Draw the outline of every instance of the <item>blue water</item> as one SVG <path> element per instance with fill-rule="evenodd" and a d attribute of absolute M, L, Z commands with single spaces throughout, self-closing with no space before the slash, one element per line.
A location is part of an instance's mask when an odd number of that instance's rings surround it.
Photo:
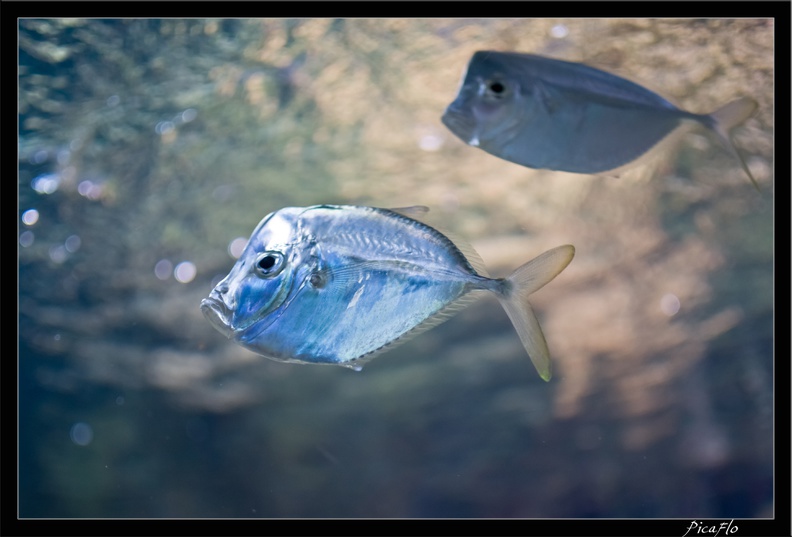
<path fill-rule="evenodd" d="M 24 518 L 291 517 L 635 518 L 734 519 L 773 516 L 773 26 L 771 20 L 323 20 L 69 20 L 20 21 L 19 270 L 19 515 Z M 286 205 L 349 203 L 388 207 L 427 205 L 444 227 L 470 240 L 498 277 L 550 247 L 571 242 L 578 250 L 572 265 L 534 299 L 556 369 L 549 384 L 538 378 L 500 305 L 485 298 L 442 325 L 373 360 L 363 371 L 268 362 L 226 340 L 200 315 L 199 302 L 234 264 L 234 255 L 262 216 Z M 439 123 L 470 55 L 478 49 L 520 50 L 584 62 L 628 76 L 695 112 L 708 112 L 743 94 L 759 101 L 759 112 L 735 133 L 736 143 L 763 189 L 756 192 L 731 154 L 701 131 L 687 134 L 679 147 L 644 173 L 613 178 L 528 170 L 465 146 Z"/>

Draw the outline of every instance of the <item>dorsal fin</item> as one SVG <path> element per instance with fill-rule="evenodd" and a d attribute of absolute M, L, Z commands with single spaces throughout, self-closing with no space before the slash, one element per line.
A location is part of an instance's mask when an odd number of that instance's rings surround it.
<path fill-rule="evenodd" d="M 429 208 L 425 206 L 419 205 L 404 207 L 396 208 L 389 208 L 388 210 L 392 211 L 407 217 L 421 221 L 420 218 L 424 215 L 429 212 Z"/>
<path fill-rule="evenodd" d="M 434 229 L 450 240 L 463 255 L 478 274 L 485 277 L 490 277 L 488 272 L 482 259 L 469 242 L 463 238 L 439 225 L 426 215 L 429 213 L 429 208 L 425 206 L 418 205 L 408 207 L 389 209 L 389 210 L 397 213 L 417 221 Z"/>

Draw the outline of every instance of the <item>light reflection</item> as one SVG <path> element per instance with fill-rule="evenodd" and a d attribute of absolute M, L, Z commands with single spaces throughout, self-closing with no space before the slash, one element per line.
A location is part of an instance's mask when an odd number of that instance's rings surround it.
<path fill-rule="evenodd" d="M 62 178 L 57 174 L 42 174 L 33 179 L 31 183 L 32 188 L 37 192 L 41 194 L 53 194 L 58 188 Z"/>
<path fill-rule="evenodd" d="M 67 238 L 64 244 L 66 250 L 70 253 L 74 253 L 80 248 L 81 244 L 81 240 L 79 236 L 75 235 L 71 235 L 71 236 Z"/>
<path fill-rule="evenodd" d="M 33 231 L 27 230 L 20 235 L 19 242 L 21 246 L 26 248 L 30 246 L 34 243 L 34 239 L 35 237 Z"/>
<path fill-rule="evenodd" d="M 102 194 L 103 190 L 102 185 L 94 183 L 89 180 L 84 180 L 79 183 L 77 189 L 79 194 L 87 198 L 92 200 L 96 200 L 100 198 Z"/>
<path fill-rule="evenodd" d="M 180 263 L 175 267 L 174 271 L 174 275 L 175 279 L 181 283 L 188 283 L 194 279 L 196 275 L 197 271 L 196 267 L 193 263 L 188 261 L 185 261 Z"/>
<path fill-rule="evenodd" d="M 677 296 L 673 294 L 665 294 L 660 301 L 660 308 L 663 313 L 670 317 L 676 314 L 679 310 L 681 305 L 679 300 Z"/>
<path fill-rule="evenodd" d="M 419 142 L 419 146 L 422 150 L 431 152 L 438 151 L 443 145 L 443 138 L 439 136 L 435 135 L 425 135 L 421 137 Z"/>
<path fill-rule="evenodd" d="M 183 123 L 188 123 L 192 121 L 196 118 L 198 114 L 197 110 L 193 108 L 190 108 L 181 113 L 181 119 Z"/>
<path fill-rule="evenodd" d="M 58 152 L 57 156 L 57 160 L 59 164 L 64 165 L 68 163 L 71 156 L 71 151 L 66 149 L 63 149 Z"/>
<path fill-rule="evenodd" d="M 173 269 L 173 265 L 168 259 L 162 259 L 156 263 L 154 270 L 155 276 L 159 279 L 164 281 L 170 278 L 171 273 Z"/>
<path fill-rule="evenodd" d="M 249 239 L 242 237 L 238 237 L 233 240 L 229 243 L 228 250 L 229 255 L 235 259 L 238 259 L 241 255 Z"/>
<path fill-rule="evenodd" d="M 156 124 L 155 131 L 156 133 L 162 135 L 166 134 L 171 131 L 175 129 L 174 123 L 170 121 L 162 121 Z"/>
<path fill-rule="evenodd" d="M 49 249 L 49 256 L 52 261 L 59 264 L 65 262 L 68 257 L 68 253 L 64 245 L 60 244 L 54 245 Z"/>
<path fill-rule="evenodd" d="M 22 215 L 22 221 L 25 225 L 32 226 L 38 222 L 39 216 L 39 212 L 35 209 L 30 209 L 25 211 Z"/>
<path fill-rule="evenodd" d="M 552 27 L 550 31 L 550 35 L 555 38 L 560 39 L 565 38 L 569 34 L 569 30 L 564 24 L 559 24 Z"/>
<path fill-rule="evenodd" d="M 28 160 L 33 164 L 40 164 L 46 161 L 48 154 L 47 150 L 41 149 L 43 150 L 36 151 Z"/>
<path fill-rule="evenodd" d="M 70 437 L 73 443 L 80 446 L 87 446 L 92 442 L 93 436 L 93 430 L 89 424 L 82 422 L 77 422 L 71 428 L 70 433 Z"/>

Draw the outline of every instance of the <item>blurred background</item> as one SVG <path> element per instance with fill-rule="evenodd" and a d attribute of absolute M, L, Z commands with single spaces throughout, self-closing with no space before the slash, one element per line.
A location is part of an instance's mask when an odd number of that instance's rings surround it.
<path fill-rule="evenodd" d="M 773 512 L 773 20 L 511 19 L 23 20 L 19 22 L 19 513 L 21 517 L 647 517 L 714 518 L 771 517 Z M 578 252 L 571 266 L 532 299 L 554 359 L 555 375 L 548 384 L 539 379 L 505 313 L 494 299 L 484 298 L 452 319 L 369 363 L 362 371 L 271 362 L 230 343 L 201 316 L 199 302 L 233 265 L 235 254 L 264 215 L 285 206 L 340 202 L 390 207 L 430 205 L 434 219 L 474 244 L 493 274 L 501 276 L 548 248 L 571 242 Z M 709 112 L 739 96 L 751 96 L 760 104 L 757 113 L 733 134 L 761 188 L 757 193 L 727 149 L 705 131 L 686 134 L 676 152 L 615 178 L 526 169 L 462 144 L 439 121 L 474 50 L 516 50 L 587 63 L 637 81 L 693 112 Z"/>

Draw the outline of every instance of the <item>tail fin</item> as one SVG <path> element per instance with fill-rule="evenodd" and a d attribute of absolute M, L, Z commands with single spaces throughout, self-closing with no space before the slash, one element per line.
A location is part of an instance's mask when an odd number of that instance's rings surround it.
<path fill-rule="evenodd" d="M 747 120 L 754 112 L 758 105 L 756 101 L 749 97 L 743 97 L 730 102 L 709 115 L 713 121 L 712 128 L 724 144 L 729 150 L 740 162 L 745 172 L 748 176 L 757 190 L 759 190 L 758 184 L 749 169 L 745 161 L 739 153 L 733 143 L 730 136 L 730 131 L 735 127 Z"/>
<path fill-rule="evenodd" d="M 528 301 L 528 297 L 556 277 L 571 261 L 576 250 L 570 245 L 564 245 L 550 250 L 523 265 L 514 271 L 506 280 L 505 292 L 499 296 L 499 300 L 507 313 L 540 376 L 547 382 L 552 374 L 548 347 L 537 319 Z"/>

